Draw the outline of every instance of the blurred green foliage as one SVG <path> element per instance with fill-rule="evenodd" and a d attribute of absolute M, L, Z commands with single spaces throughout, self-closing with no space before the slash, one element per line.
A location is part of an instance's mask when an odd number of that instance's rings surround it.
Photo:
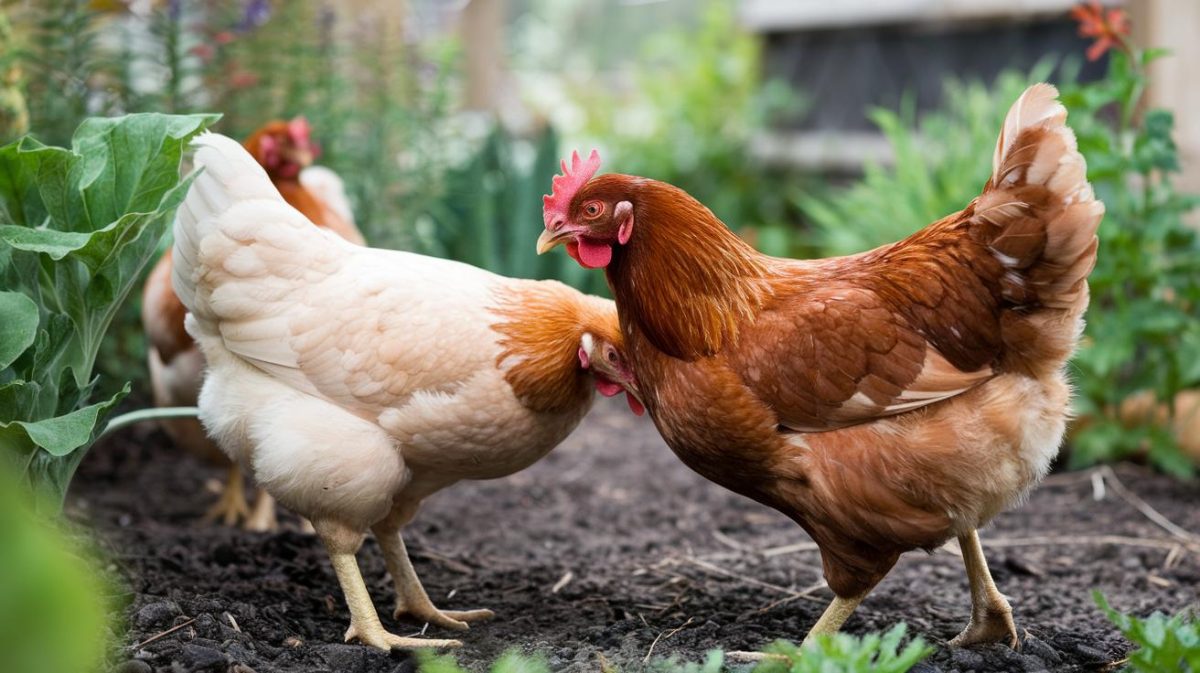
<path fill-rule="evenodd" d="M 1110 607 L 1103 595 L 1097 591 L 1094 595 L 1094 600 L 1125 637 L 1139 647 L 1128 656 L 1129 668 L 1140 673 L 1166 673 L 1171 672 L 1200 673 L 1200 622 L 1194 614 L 1180 614 L 1171 618 L 1158 611 L 1144 619 L 1120 613 Z"/>
<path fill-rule="evenodd" d="M 57 512 L 75 470 L 107 414 L 128 391 L 127 387 L 92 403 L 96 380 L 92 375 L 100 344 L 117 312 L 152 257 L 191 181 L 179 179 L 180 160 L 188 141 L 217 118 L 211 115 L 173 116 L 144 114 L 115 118 L 91 118 L 79 126 L 69 149 L 47 146 L 29 137 L 0 148 L 0 288 L 0 420 L 0 461 L 37 494 L 38 508 Z"/>
<path fill-rule="evenodd" d="M 1088 176 L 1107 211 L 1100 228 L 1097 266 L 1090 279 L 1092 297 L 1085 338 L 1073 362 L 1078 411 L 1087 418 L 1073 435 L 1072 467 L 1134 455 L 1146 455 L 1157 467 L 1177 475 L 1190 475 L 1195 467 L 1179 449 L 1167 426 L 1122 422 L 1117 413 L 1122 401 L 1140 391 L 1152 390 L 1160 401 L 1171 400 L 1180 390 L 1200 385 L 1200 237 L 1183 219 L 1198 203 L 1195 197 L 1175 192 L 1171 175 L 1179 169 L 1169 111 L 1144 109 L 1145 65 L 1162 52 L 1149 51 L 1131 55 L 1114 50 L 1106 78 L 1078 85 L 1067 68 L 1061 95 L 1088 166 Z M 801 199 L 800 205 L 811 219 L 819 246 L 828 254 L 849 254 L 894 241 L 967 205 L 988 179 L 998 129 L 1009 106 L 1027 85 L 1045 78 L 1050 68 L 1043 64 L 1030 73 L 1005 73 L 992 86 L 947 82 L 945 109 L 916 120 L 910 112 L 873 111 L 872 116 L 896 152 L 894 166 L 869 166 L 861 183 L 833 193 Z"/>
<path fill-rule="evenodd" d="M 1053 64 L 1043 62 L 1027 73 L 1011 71 L 1003 73 L 991 85 L 976 81 L 946 80 L 943 96 L 948 105 L 917 118 L 913 96 L 905 96 L 898 111 L 882 108 L 871 109 L 867 114 L 885 137 L 895 157 L 891 165 L 866 164 L 863 178 L 848 188 L 802 195 L 797 202 L 810 221 L 815 245 L 826 255 L 853 254 L 901 239 L 932 222 L 958 210 L 975 198 L 991 174 L 991 157 L 1006 111 L 1030 83 L 1046 80 Z"/>
<path fill-rule="evenodd" d="M 531 656 L 522 654 L 518 651 L 514 650 L 505 653 L 498 658 L 488 670 L 492 673 L 550 673 L 550 669 L 542 656 L 536 655 Z M 462 668 L 452 655 L 436 655 L 421 649 L 417 654 L 419 662 L 418 670 L 422 673 L 467 673 L 467 669 Z"/>
<path fill-rule="evenodd" d="M 1195 466 L 1179 449 L 1169 428 L 1150 424 L 1128 425 L 1117 412 L 1123 400 L 1140 391 L 1151 390 L 1161 402 L 1173 400 L 1180 390 L 1200 386 L 1200 235 L 1184 218 L 1200 204 L 1196 196 L 1177 193 L 1171 175 L 1179 170 L 1171 113 L 1161 109 L 1145 109 L 1146 66 L 1164 52 L 1151 50 L 1131 52 L 1113 51 L 1107 77 L 1094 83 L 1066 87 L 1063 94 L 1098 197 L 1107 205 L 1099 233 L 1101 243 L 1095 269 L 1090 278 L 1092 301 L 1085 340 L 1074 361 L 1081 413 L 1090 419 L 1074 437 L 1073 466 L 1143 453 L 1159 468 L 1178 475 L 1191 475 Z"/>
<path fill-rule="evenodd" d="M 884 634 L 871 633 L 860 637 L 847 634 L 821 635 L 804 648 L 786 641 L 776 641 L 763 651 L 775 656 L 753 665 L 753 673 L 905 673 L 934 651 L 921 637 L 914 638 L 902 647 L 908 626 L 901 622 Z M 630 668 L 655 673 L 722 673 L 736 669 L 726 665 L 726 655 L 720 650 L 709 651 L 702 662 L 683 661 L 676 657 L 652 659 L 645 666 Z M 550 669 L 542 655 L 523 655 L 517 651 L 510 651 L 501 656 L 489 669 L 491 673 L 549 673 Z M 466 673 L 452 655 L 437 655 L 419 652 L 420 673 Z M 618 673 L 622 668 L 603 658 L 595 667 L 603 673 Z"/>
<path fill-rule="evenodd" d="M 749 149 L 753 138 L 782 116 L 799 116 L 807 104 L 781 81 L 763 81 L 759 40 L 738 26 L 733 2 L 705 2 L 696 27 L 676 26 L 659 30 L 647 39 L 622 73 L 624 87 L 598 86 L 594 81 L 582 82 L 570 90 L 570 97 L 585 119 L 580 132 L 600 145 L 605 164 L 610 170 L 662 180 L 680 187 L 709 207 L 718 217 L 770 254 L 792 253 L 795 225 L 800 217 L 791 197 L 801 192 L 806 183 L 800 175 L 766 165 Z"/>
<path fill-rule="evenodd" d="M 0 670 L 27 673 L 87 673 L 100 670 L 111 635 L 104 585 L 92 571 L 92 563 L 63 531 L 61 519 L 52 520 L 35 514 L 5 467 L 0 467 Z"/>

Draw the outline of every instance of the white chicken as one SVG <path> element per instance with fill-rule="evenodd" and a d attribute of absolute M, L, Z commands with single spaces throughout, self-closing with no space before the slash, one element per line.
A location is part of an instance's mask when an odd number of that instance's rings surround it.
<path fill-rule="evenodd" d="M 461 263 L 402 252 L 361 248 L 313 225 L 280 197 L 261 167 L 237 142 L 214 133 L 194 140 L 196 165 L 202 168 L 180 210 L 175 228 L 173 287 L 189 311 L 186 328 L 202 349 L 209 368 L 199 399 L 201 420 L 224 452 L 250 470 L 257 482 L 286 506 L 309 519 L 326 547 L 350 610 L 347 637 L 382 649 L 458 645 L 458 641 L 400 637 L 383 629 L 354 558 L 368 529 L 376 534 L 396 588 L 396 614 L 452 629 L 468 629 L 467 622 L 492 616 L 490 610 L 441 611 L 432 604 L 411 566 L 400 533 L 425 497 L 460 480 L 502 477 L 533 464 L 567 436 L 589 409 L 595 387 L 608 394 L 625 390 L 635 411 L 640 411 L 636 382 L 625 361 L 613 302 L 585 295 L 557 282 L 508 279 Z"/>

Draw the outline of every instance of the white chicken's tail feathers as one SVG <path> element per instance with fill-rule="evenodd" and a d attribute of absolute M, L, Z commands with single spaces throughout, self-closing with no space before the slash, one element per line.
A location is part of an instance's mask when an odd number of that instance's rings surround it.
<path fill-rule="evenodd" d="M 1030 86 L 1010 108 L 998 138 L 993 163 L 993 176 L 975 204 L 975 219 L 991 226 L 986 238 L 993 254 L 1007 270 L 1003 281 L 1005 294 L 1015 304 L 1082 311 L 1087 301 L 1087 278 L 1094 265 L 1098 242 L 1096 233 L 1104 211 L 1086 178 L 1086 161 L 1078 151 L 1074 132 L 1066 124 L 1067 113 L 1054 86 L 1042 83 Z"/>
<path fill-rule="evenodd" d="M 305 217 L 286 203 L 261 166 L 240 143 L 220 134 L 203 133 L 191 141 L 195 151 L 194 164 L 199 171 L 178 211 L 174 225 L 173 271 L 172 284 L 181 301 L 196 318 L 202 330 L 214 320 L 236 310 L 236 303 L 226 299 L 220 317 L 213 310 L 210 297 L 222 283 L 251 280 L 255 275 L 264 276 L 264 259 L 295 250 L 309 237 L 324 237 Z"/>

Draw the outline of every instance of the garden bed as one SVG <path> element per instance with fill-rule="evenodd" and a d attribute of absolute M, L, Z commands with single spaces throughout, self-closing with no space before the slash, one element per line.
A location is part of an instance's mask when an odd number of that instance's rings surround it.
<path fill-rule="evenodd" d="M 638 670 L 648 655 L 700 659 L 708 648 L 757 649 L 779 637 L 800 640 L 831 596 L 826 588 L 798 596 L 820 580 L 820 560 L 802 531 L 785 517 L 704 481 L 675 460 L 648 420 L 635 418 L 608 400 L 542 464 L 504 480 L 460 484 L 431 498 L 406 535 L 415 566 L 434 600 L 443 608 L 492 608 L 498 617 L 459 635 L 431 628 L 428 636 L 462 638 L 461 662 L 478 671 L 509 647 L 545 653 L 553 670 L 598 671 L 605 659 L 624 671 Z M 349 616 L 323 548 L 287 514 L 278 534 L 254 534 L 203 524 L 198 519 L 214 498 L 206 486 L 222 472 L 172 448 L 159 431 L 138 428 L 97 446 L 84 463 L 69 500 L 69 513 L 98 531 L 101 548 L 128 589 L 126 647 L 114 659 L 120 671 L 289 671 L 384 672 L 413 670 L 410 656 L 341 643 Z M 1134 507 L 1110 480 L 1100 501 L 1090 472 L 1053 475 L 1023 507 L 1002 515 L 984 535 L 991 567 L 998 585 L 1011 599 L 1024 644 L 1020 654 L 1001 646 L 961 650 L 944 647 L 968 620 L 969 600 L 961 562 L 950 552 L 908 554 L 845 626 L 851 634 L 884 629 L 901 620 L 940 649 L 915 671 L 1099 670 L 1122 658 L 1130 647 L 1093 604 L 1092 589 L 1099 589 L 1123 612 L 1177 611 L 1197 600 L 1200 561 Z M 1130 466 L 1115 470 L 1121 482 L 1172 521 L 1190 531 L 1200 531 L 1200 488 Z M 404 635 L 421 628 L 390 619 L 390 588 L 378 548 L 369 540 L 358 557 L 386 627 Z"/>

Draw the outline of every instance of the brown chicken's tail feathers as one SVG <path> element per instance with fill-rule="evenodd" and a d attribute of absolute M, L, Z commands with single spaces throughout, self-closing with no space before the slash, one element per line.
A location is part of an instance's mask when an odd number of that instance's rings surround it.
<path fill-rule="evenodd" d="M 308 231 L 320 236 L 304 216 L 286 203 L 261 166 L 239 142 L 218 133 L 203 133 L 193 140 L 195 166 L 199 171 L 178 211 L 174 225 L 174 262 L 172 284 L 178 296 L 202 326 L 215 318 L 209 300 L 216 287 L 224 283 L 263 273 L 263 259 L 268 248 L 285 254 L 294 249 L 304 236 L 296 231 Z"/>
<path fill-rule="evenodd" d="M 1086 305 L 1087 289 L 1086 280 L 1094 265 L 1098 241 L 1096 233 L 1105 208 L 1096 198 L 1086 176 L 1086 162 L 1077 149 L 1075 134 L 1066 124 L 1067 111 L 1057 98 L 1057 88 L 1044 83 L 1030 86 L 1010 108 L 997 141 L 991 179 L 975 205 L 974 219 L 992 225 L 988 246 L 1006 270 L 1002 283 L 1005 297 L 1018 306 L 1032 304 L 1046 308 L 1081 310 Z"/>

